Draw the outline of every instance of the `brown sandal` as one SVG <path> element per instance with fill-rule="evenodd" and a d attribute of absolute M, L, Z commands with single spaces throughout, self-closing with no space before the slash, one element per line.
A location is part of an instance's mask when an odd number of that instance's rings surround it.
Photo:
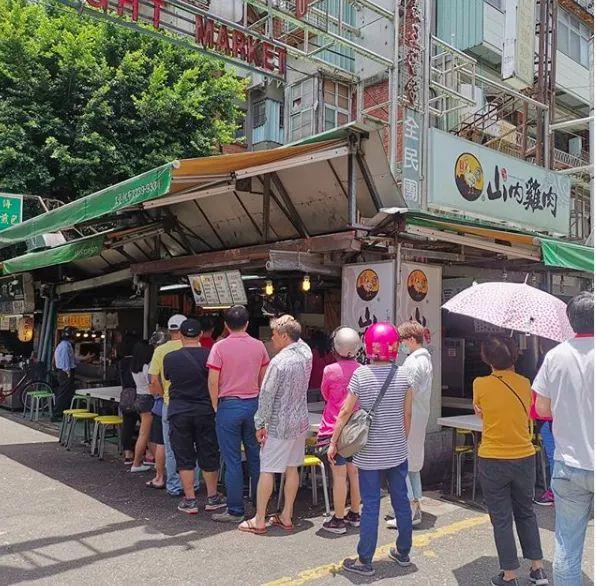
<path fill-rule="evenodd" d="M 262 535 L 267 533 L 267 528 L 258 528 L 254 525 L 252 520 L 246 520 L 239 525 L 238 528 L 241 531 L 258 535 Z"/>
<path fill-rule="evenodd" d="M 294 530 L 294 525 L 292 524 L 287 525 L 282 522 L 279 512 L 269 518 L 268 525 L 282 528 L 284 530 L 289 532 Z"/>

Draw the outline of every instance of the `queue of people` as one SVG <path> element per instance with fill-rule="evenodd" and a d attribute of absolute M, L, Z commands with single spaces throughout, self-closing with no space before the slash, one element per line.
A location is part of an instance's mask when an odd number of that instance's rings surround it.
<path fill-rule="evenodd" d="M 201 342 L 209 325 L 177 314 L 168 321 L 170 340 L 152 350 L 147 344 L 137 343 L 122 362 L 129 367 L 136 388 L 141 425 L 130 471 L 145 470 L 142 459 L 148 445 L 155 457 L 155 476 L 147 485 L 182 497 L 177 509 L 188 514 L 198 514 L 196 495 L 200 470 L 208 490 L 205 508 L 216 522 L 236 524 L 240 531 L 263 536 L 271 526 L 292 532 L 294 506 L 309 426 L 307 394 L 312 379 L 313 351 L 302 339 L 301 325 L 289 314 L 271 320 L 273 359 L 263 343 L 248 335 L 249 314 L 242 305 L 227 309 L 224 318 L 227 336 L 209 348 Z M 515 523 L 523 557 L 530 561 L 528 581 L 539 586 L 548 584 L 533 503 L 546 504 L 549 494 L 535 498 L 535 456 L 533 419 L 542 419 L 545 442 L 551 429 L 555 448 L 549 467 L 556 511 L 555 584 L 565 586 L 581 585 L 581 561 L 585 531 L 593 505 L 593 294 L 585 293 L 570 301 L 567 313 L 577 337 L 549 351 L 533 383 L 514 371 L 518 353 L 512 338 L 489 336 L 482 345 L 482 358 L 492 372 L 473 381 L 473 407 L 484 423 L 478 455 L 480 482 L 493 527 L 500 569 L 490 582 L 495 586 L 518 585 L 519 562 L 513 531 Z M 364 334 L 364 348 L 369 364 L 362 365 L 356 360 L 361 344 L 359 334 L 347 327 L 338 328 L 331 339 L 334 359 L 322 369 L 320 389 L 325 403 L 316 445 L 326 455 L 332 474 L 334 515 L 323 524 L 323 531 L 345 535 L 349 526 L 359 528 L 358 557 L 344 560 L 345 571 L 367 576 L 375 574 L 372 562 L 377 540 L 382 485 L 386 482 L 395 516 L 387 525 L 398 530 L 396 546 L 388 556 L 402 567 L 411 564 L 412 530 L 422 519 L 420 471 L 424 462 L 424 442 L 429 416 L 433 371 L 429 352 L 423 347 L 424 328 L 412 320 L 397 327 L 387 323 L 372 324 Z M 363 410 L 368 413 L 367 443 L 351 457 L 341 455 L 342 434 L 354 413 Z M 277 474 L 283 474 L 283 509 L 272 515 L 266 514 Z M 247 516 L 244 494 L 243 458 L 247 465 L 249 493 L 256 505 L 255 515 Z M 218 492 L 218 473 L 223 462 L 226 497 Z M 408 355 L 402 367 L 395 366 L 400 347 Z"/>

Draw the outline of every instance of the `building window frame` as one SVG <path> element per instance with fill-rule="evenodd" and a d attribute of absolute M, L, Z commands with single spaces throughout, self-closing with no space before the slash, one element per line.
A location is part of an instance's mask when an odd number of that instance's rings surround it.
<path fill-rule="evenodd" d="M 266 103 L 265 98 L 260 100 L 256 101 L 252 104 L 252 128 L 255 129 L 260 127 L 266 124 L 267 120 Z"/>
<path fill-rule="evenodd" d="M 329 78 L 322 78 L 323 106 L 321 129 L 325 131 L 345 125 L 350 121 L 352 95 L 351 86 L 347 83 Z"/>
<path fill-rule="evenodd" d="M 293 142 L 311 136 L 315 134 L 316 122 L 315 110 L 316 106 L 316 92 L 317 88 L 316 84 L 317 80 L 314 76 L 309 76 L 291 85 L 289 89 L 288 136 L 289 142 Z"/>
<path fill-rule="evenodd" d="M 574 61 L 587 68 L 589 67 L 589 56 L 591 32 L 589 28 L 579 19 L 561 7 L 558 11 L 557 44 L 557 49 Z"/>

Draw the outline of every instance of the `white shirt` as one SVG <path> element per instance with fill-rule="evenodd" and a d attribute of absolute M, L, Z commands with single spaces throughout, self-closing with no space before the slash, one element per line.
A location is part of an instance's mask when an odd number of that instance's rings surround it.
<path fill-rule="evenodd" d="M 553 418 L 552 428 L 555 441 L 555 459 L 563 462 L 570 467 L 588 470 L 594 470 L 594 337 L 579 337 L 562 343 L 546 354 L 543 364 L 534 381 L 532 388 L 539 394 L 550 399 Z"/>
<path fill-rule="evenodd" d="M 406 359 L 402 367 L 408 374 L 413 392 L 411 428 L 408 438 L 408 469 L 412 472 L 418 472 L 422 469 L 424 462 L 424 445 L 426 434 L 426 429 L 430 413 L 430 404 L 432 389 L 433 368 L 430 354 L 426 348 L 419 348 L 410 354 Z"/>
<path fill-rule="evenodd" d="M 150 378 L 149 373 L 148 375 L 149 365 L 145 364 L 142 371 L 137 373 L 131 372 L 132 376 L 135 382 L 137 393 L 139 395 L 150 394 L 149 386 Z"/>

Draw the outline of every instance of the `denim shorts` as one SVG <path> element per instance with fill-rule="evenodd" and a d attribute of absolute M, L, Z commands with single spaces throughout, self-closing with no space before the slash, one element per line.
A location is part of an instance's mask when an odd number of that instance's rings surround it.
<path fill-rule="evenodd" d="M 345 465 L 352 462 L 352 457 L 345 458 L 338 453 L 335 458 L 335 465 L 338 466 Z"/>

